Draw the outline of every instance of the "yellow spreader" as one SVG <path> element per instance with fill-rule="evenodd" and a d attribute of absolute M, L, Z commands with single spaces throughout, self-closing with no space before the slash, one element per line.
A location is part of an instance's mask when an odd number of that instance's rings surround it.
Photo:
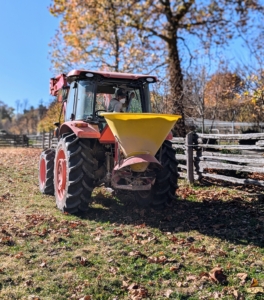
<path fill-rule="evenodd" d="M 149 154 L 154 156 L 164 141 L 177 120 L 182 117 L 179 115 L 173 115 L 149 113 L 102 113 L 113 134 L 116 138 L 120 145 L 126 158 L 142 154 Z M 140 163 L 130 167 L 135 171 L 140 172 L 147 168 L 148 163 Z"/>

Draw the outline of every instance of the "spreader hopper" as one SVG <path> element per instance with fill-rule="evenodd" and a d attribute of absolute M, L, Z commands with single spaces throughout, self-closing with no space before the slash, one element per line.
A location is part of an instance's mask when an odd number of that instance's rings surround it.
<path fill-rule="evenodd" d="M 102 113 L 112 132 L 123 151 L 125 157 L 127 158 L 135 156 L 147 154 L 153 157 L 157 152 L 171 130 L 175 123 L 181 116 L 177 115 L 171 115 L 148 113 Z"/>

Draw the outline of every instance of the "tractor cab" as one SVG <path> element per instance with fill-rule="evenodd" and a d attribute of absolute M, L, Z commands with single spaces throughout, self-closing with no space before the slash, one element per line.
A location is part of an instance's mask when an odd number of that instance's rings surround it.
<path fill-rule="evenodd" d="M 101 131 L 106 123 L 104 117 L 100 115 L 103 112 L 107 112 L 111 99 L 115 97 L 116 92 L 120 89 L 124 90 L 126 95 L 126 100 L 122 108 L 122 112 L 140 113 L 149 112 L 151 111 L 149 87 L 149 84 L 157 81 L 156 77 L 151 76 L 127 74 L 120 73 L 106 72 L 78 71 L 74 70 L 67 75 L 67 81 L 70 86 L 67 102 L 65 116 L 65 121 L 84 121 L 93 124 L 98 124 Z"/>

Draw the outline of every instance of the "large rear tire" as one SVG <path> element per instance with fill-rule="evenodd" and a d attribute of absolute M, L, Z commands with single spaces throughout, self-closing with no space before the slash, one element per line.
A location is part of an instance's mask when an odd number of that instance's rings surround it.
<path fill-rule="evenodd" d="M 42 152 L 40 156 L 39 167 L 39 188 L 41 193 L 50 195 L 54 195 L 54 185 L 53 181 L 54 177 L 53 172 L 54 174 L 54 167 L 55 149 L 47 149 Z"/>
<path fill-rule="evenodd" d="M 156 178 L 155 183 L 150 191 L 136 192 L 136 199 L 139 205 L 144 207 L 150 205 L 156 209 L 163 208 L 166 206 L 170 206 L 172 201 L 177 198 L 175 194 L 178 187 L 178 172 L 177 167 L 178 163 L 176 159 L 176 150 L 172 148 L 172 143 L 169 141 L 165 141 L 162 146 L 161 149 L 156 155 L 156 157 L 159 161 L 160 155 L 161 150 L 162 152 L 161 161 L 162 169 L 156 172 Z"/>
<path fill-rule="evenodd" d="M 73 214 L 81 211 L 84 212 L 88 210 L 88 206 L 94 186 L 94 176 L 93 172 L 95 163 L 90 145 L 90 141 L 86 139 L 80 139 L 73 133 L 62 137 L 59 142 L 57 148 L 55 160 L 54 175 L 54 183 L 56 203 L 58 208 L 63 211 Z"/>

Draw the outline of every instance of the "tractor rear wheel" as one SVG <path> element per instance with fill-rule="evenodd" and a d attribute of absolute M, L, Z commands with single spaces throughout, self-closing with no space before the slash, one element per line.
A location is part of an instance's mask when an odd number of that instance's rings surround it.
<path fill-rule="evenodd" d="M 58 143 L 55 160 L 54 175 L 54 183 L 56 203 L 58 208 L 63 211 L 73 214 L 81 211 L 83 212 L 88 210 L 88 204 L 91 198 L 91 194 L 94 187 L 94 176 L 93 171 L 95 162 L 93 157 L 93 153 L 90 147 L 90 141 L 86 139 L 80 139 L 73 133 L 63 136 Z"/>
<path fill-rule="evenodd" d="M 40 156 L 39 167 L 39 188 L 41 193 L 50 195 L 54 195 L 54 185 L 53 181 L 54 175 L 53 176 L 54 168 L 55 149 L 47 149 L 42 152 Z"/>
<path fill-rule="evenodd" d="M 159 209 L 170 205 L 173 200 L 176 199 L 175 193 L 178 187 L 178 172 L 177 167 L 178 163 L 176 159 L 176 150 L 172 148 L 172 143 L 169 141 L 165 141 L 162 146 L 158 153 L 157 152 L 156 157 L 159 161 L 160 151 L 162 151 L 161 161 L 162 169 L 156 172 L 156 178 L 155 183 L 150 191 L 140 191 L 136 192 L 136 199 L 140 206 L 145 206 L 150 205 L 155 208 Z"/>

